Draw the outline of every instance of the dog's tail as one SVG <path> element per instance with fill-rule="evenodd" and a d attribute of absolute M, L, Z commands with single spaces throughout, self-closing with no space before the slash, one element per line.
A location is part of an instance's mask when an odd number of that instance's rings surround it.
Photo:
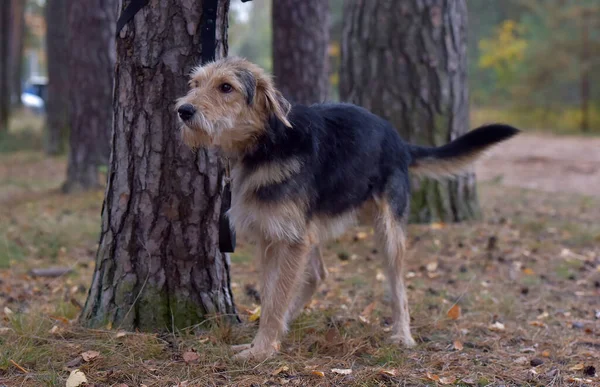
<path fill-rule="evenodd" d="M 471 131 L 449 143 L 440 147 L 425 147 L 413 145 L 409 145 L 409 151 L 412 159 L 409 168 L 410 172 L 418 175 L 436 178 L 442 178 L 457 175 L 464 171 L 466 167 L 473 162 L 486 150 L 492 146 L 500 142 L 508 139 L 520 132 L 519 130 L 511 126 L 502 124 L 492 124 L 483 126 Z"/>

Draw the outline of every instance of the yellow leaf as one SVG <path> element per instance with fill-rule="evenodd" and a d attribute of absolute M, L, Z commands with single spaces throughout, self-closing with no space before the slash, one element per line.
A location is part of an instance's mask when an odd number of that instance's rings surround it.
<path fill-rule="evenodd" d="M 540 321 L 531 321 L 530 320 L 529 325 L 539 327 L 544 327 L 546 326 L 545 323 L 544 323 Z"/>
<path fill-rule="evenodd" d="M 584 364 L 580 363 L 575 365 L 572 367 L 568 369 L 571 371 L 576 371 L 583 370 L 585 368 Z"/>
<path fill-rule="evenodd" d="M 428 272 L 433 272 L 437 270 L 438 266 L 438 262 L 434 261 L 435 262 L 431 262 L 426 265 L 426 268 Z"/>
<path fill-rule="evenodd" d="M 549 352 L 551 351 L 545 350 L 541 353 L 542 356 L 547 358 L 550 357 L 551 353 Z"/>
<path fill-rule="evenodd" d="M 72 371 L 71 372 L 66 382 L 66 387 L 78 387 L 83 384 L 88 382 L 86 375 L 82 372 L 77 369 Z"/>
<path fill-rule="evenodd" d="M 310 373 L 313 375 L 319 377 L 323 377 L 325 376 L 324 372 L 320 371 L 314 371 L 314 370 Z"/>
<path fill-rule="evenodd" d="M 530 268 L 525 268 L 524 270 L 523 268 L 523 273 L 526 275 L 533 275 L 536 273 Z"/>
<path fill-rule="evenodd" d="M 433 230 L 437 230 L 441 229 L 445 227 L 445 224 L 440 222 L 433 222 L 435 223 L 431 223 L 430 228 Z"/>
<path fill-rule="evenodd" d="M 253 313 L 249 316 L 249 321 L 252 322 L 257 321 L 260 317 L 261 311 L 261 307 L 259 306 L 251 312 Z"/>
<path fill-rule="evenodd" d="M 463 344 L 459 340 L 455 340 L 453 344 L 454 349 L 458 351 L 464 350 L 463 349 Z"/>
<path fill-rule="evenodd" d="M 454 304 L 447 313 L 447 315 L 450 319 L 455 320 L 457 320 L 461 315 L 461 308 L 458 304 Z"/>
<path fill-rule="evenodd" d="M 354 239 L 357 241 L 363 240 L 367 238 L 368 236 L 369 235 L 365 232 L 359 232 L 355 235 Z"/>
<path fill-rule="evenodd" d="M 273 376 L 275 376 L 281 373 L 282 372 L 290 370 L 288 369 L 290 368 L 286 365 L 284 365 L 278 368 L 270 374 Z"/>

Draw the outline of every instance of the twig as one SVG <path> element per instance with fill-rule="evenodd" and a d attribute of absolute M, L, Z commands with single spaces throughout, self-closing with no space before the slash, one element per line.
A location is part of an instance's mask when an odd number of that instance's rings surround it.
<path fill-rule="evenodd" d="M 18 369 L 22 372 L 26 374 L 30 372 L 28 371 L 13 360 L 11 358 L 10 363 L 12 364 Z"/>

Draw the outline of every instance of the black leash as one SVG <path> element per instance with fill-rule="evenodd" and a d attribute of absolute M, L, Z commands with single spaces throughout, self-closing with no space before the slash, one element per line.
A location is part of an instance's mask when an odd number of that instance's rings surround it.
<path fill-rule="evenodd" d="M 132 0 L 129 4 L 121 14 L 117 22 L 116 35 L 118 36 L 123 27 L 132 19 L 138 11 L 149 3 L 149 0 Z"/>

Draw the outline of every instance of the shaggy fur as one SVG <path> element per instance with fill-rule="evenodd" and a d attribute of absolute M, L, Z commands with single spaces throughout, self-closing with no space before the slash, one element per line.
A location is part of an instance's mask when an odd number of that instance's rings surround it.
<path fill-rule="evenodd" d="M 519 130 L 506 125 L 491 125 L 479 128 L 440 148 L 421 147 L 404 142 L 389 122 L 358 106 L 341 103 L 291 106 L 276 89 L 270 77 L 256 65 L 239 58 L 227 58 L 197 68 L 191 76 L 190 91 L 177 102 L 184 142 L 192 147 L 217 147 L 232 163 L 232 204 L 229 214 L 238 232 L 254 239 L 257 243 L 262 271 L 261 286 L 262 313 L 258 332 L 252 344 L 235 347 L 238 359 L 264 359 L 275 353 L 291 319 L 297 315 L 326 275 L 318 243 L 342 232 L 364 205 L 374 203 L 376 210 L 375 226 L 387 256 L 385 263 L 392 292 L 393 310 L 393 340 L 409 347 L 415 344 L 410 332 L 408 304 L 403 277 L 406 238 L 405 229 L 410 196 L 409 172 L 439 178 L 458 174 L 487 148 L 516 134 Z"/>

